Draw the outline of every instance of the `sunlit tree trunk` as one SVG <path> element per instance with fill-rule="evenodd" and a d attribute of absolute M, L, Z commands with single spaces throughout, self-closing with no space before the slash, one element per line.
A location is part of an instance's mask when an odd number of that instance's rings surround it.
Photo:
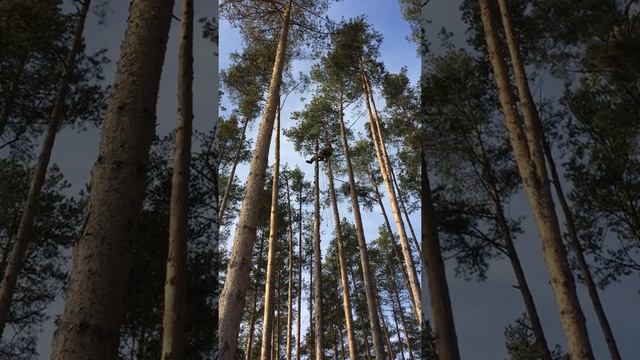
<path fill-rule="evenodd" d="M 254 288 L 254 293 L 252 310 L 250 320 L 249 328 L 247 337 L 248 337 L 245 354 L 245 360 L 249 360 L 253 359 L 253 344 L 255 328 L 255 324 L 257 315 L 257 306 L 258 294 L 260 286 L 260 282 L 258 276 L 256 275 L 255 283 Z M 264 237 L 261 237 L 259 248 L 258 263 L 258 269 L 262 269 L 263 263 Z"/>
<path fill-rule="evenodd" d="M 313 314 L 311 329 L 313 333 L 315 348 L 313 352 L 315 360 L 323 359 L 323 342 L 322 319 L 322 295 L 321 264 L 320 233 L 320 215 L 319 208 L 320 204 L 319 185 L 319 161 L 314 161 L 314 211 L 313 234 L 313 256 L 312 265 L 313 271 L 310 282 L 314 278 L 316 279 L 313 294 L 313 309 L 310 309 L 310 314 Z M 315 153 L 317 154 L 319 150 L 318 140 L 316 140 L 315 147 Z"/>
<path fill-rule="evenodd" d="M 349 284 L 347 274 L 347 267 L 344 250 L 344 245 L 342 235 L 343 234 L 334 185 L 334 180 L 332 164 L 332 159 L 326 161 L 329 190 L 335 225 L 336 241 L 338 250 L 339 268 L 342 291 L 343 309 L 345 318 L 349 349 L 350 359 L 358 359 L 357 354 L 356 343 L 352 313 L 352 308 L 349 290 Z"/>
<path fill-rule="evenodd" d="M 121 53 L 109 102 L 105 115 L 97 160 L 92 170 L 89 199 L 85 227 L 75 244 L 73 252 L 73 263 L 64 311 L 54 336 L 51 358 L 55 360 L 84 359 L 116 359 L 118 352 L 119 330 L 125 309 L 124 302 L 133 256 L 133 241 L 144 195 L 146 170 L 149 158 L 149 150 L 155 134 L 156 120 L 155 112 L 173 5 L 173 0 L 154 1 L 144 0 L 133 0 L 129 7 L 128 25 L 121 48 Z"/>
<path fill-rule="evenodd" d="M 302 263 L 303 259 L 302 248 L 302 234 L 303 230 L 302 211 L 302 189 L 300 189 L 298 198 L 299 200 L 299 236 L 298 251 L 299 255 L 298 268 L 298 287 L 297 308 L 298 312 L 297 317 L 297 325 L 296 348 L 296 359 L 299 360 L 301 359 L 301 322 L 302 310 L 301 306 L 302 296 Z"/>
<path fill-rule="evenodd" d="M 422 322 L 422 312 L 420 306 L 420 286 L 414 261 L 406 232 L 404 227 L 404 223 L 400 212 L 395 190 L 391 176 L 392 171 L 391 166 L 382 135 L 373 96 L 365 70 L 363 60 L 361 60 L 361 78 L 364 90 L 366 108 L 369 116 L 372 138 L 378 163 L 387 191 L 387 195 L 390 201 L 393 216 L 399 236 L 401 248 L 407 273 L 410 283 L 409 291 L 411 296 L 412 305 L 417 318 Z"/>
<path fill-rule="evenodd" d="M 241 209 L 232 250 L 229 259 L 225 283 L 219 299 L 219 354 L 220 360 L 233 360 L 237 347 L 238 335 L 244 307 L 249 275 L 251 264 L 251 254 L 256 235 L 256 228 L 259 215 L 260 207 L 255 205 L 260 202 L 264 185 L 269 149 L 274 122 L 279 101 L 280 88 L 285 59 L 291 12 L 291 1 L 284 9 L 283 24 L 278 38 L 278 42 L 266 104 L 258 132 L 256 143 Z"/>
<path fill-rule="evenodd" d="M 540 144 L 540 139 L 536 137 L 537 128 L 528 123 L 528 135 L 520 121 L 505 62 L 501 50 L 493 20 L 493 13 L 489 0 L 479 0 L 481 17 L 490 60 L 494 73 L 499 92 L 499 96 L 516 161 L 538 229 L 543 246 L 543 252 L 560 316 L 572 359 L 590 360 L 594 359 L 583 314 L 579 302 L 573 277 L 567 259 L 567 254 L 563 242 L 547 178 L 544 158 Z"/>
<path fill-rule="evenodd" d="M 292 344 L 291 345 L 292 335 L 292 315 L 293 305 L 292 301 L 293 281 L 293 237 L 292 210 L 290 198 L 290 192 L 288 178 L 286 182 L 288 213 L 288 290 L 287 307 L 288 305 L 287 314 L 287 328 L 286 347 L 285 351 L 287 360 L 291 360 Z"/>
<path fill-rule="evenodd" d="M 274 303 L 275 293 L 277 289 L 275 284 L 277 272 L 276 265 L 277 246 L 278 219 L 279 168 L 280 166 L 280 110 L 278 107 L 276 116 L 275 159 L 273 167 L 273 172 L 271 206 L 269 228 L 269 237 L 267 257 L 267 263 L 264 302 L 263 327 L 261 355 L 261 360 L 270 360 L 271 352 L 271 339 L 273 330 L 274 314 L 275 308 Z"/>

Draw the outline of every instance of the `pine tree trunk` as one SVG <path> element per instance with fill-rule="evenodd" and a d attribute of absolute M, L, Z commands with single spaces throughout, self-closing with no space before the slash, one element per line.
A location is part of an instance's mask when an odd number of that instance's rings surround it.
<path fill-rule="evenodd" d="M 302 260 L 303 262 L 302 246 L 302 189 L 300 189 L 299 194 L 299 239 L 298 250 L 299 254 L 298 271 L 298 289 L 297 308 L 298 312 L 297 317 L 297 325 L 296 348 L 296 360 L 301 360 L 301 319 L 302 311 L 301 307 L 302 295 Z"/>
<path fill-rule="evenodd" d="M 274 312 L 274 300 L 276 288 L 275 285 L 277 271 L 276 266 L 277 245 L 278 241 L 277 237 L 278 227 L 278 204 L 279 182 L 280 152 L 280 110 L 278 107 L 275 128 L 276 133 L 275 142 L 275 159 L 273 167 L 273 174 L 271 204 L 268 248 L 264 303 L 263 327 L 261 357 L 261 360 L 269 360 L 271 355 L 271 345 L 270 340 L 273 332 Z"/>
<path fill-rule="evenodd" d="M 191 144 L 193 113 L 193 0 L 182 0 L 182 17 L 181 24 L 182 38 L 180 46 L 178 88 L 178 120 L 175 133 L 175 147 L 170 206 L 169 243 L 164 292 L 164 305 L 162 327 L 162 352 L 161 359 L 166 360 L 180 360 L 184 358 L 185 335 L 185 319 L 187 271 L 188 202 L 189 190 L 189 170 L 191 154 Z"/>
<path fill-rule="evenodd" d="M 409 354 L 409 359 L 412 360 L 414 359 L 413 352 L 413 348 L 409 336 L 408 328 L 406 320 L 404 316 L 402 304 L 400 300 L 399 291 L 396 281 L 395 274 L 391 270 L 391 268 L 388 263 L 387 269 L 387 273 L 390 280 L 390 287 L 392 294 L 392 298 L 394 314 L 394 318 L 396 315 L 396 310 L 399 317 L 403 326 L 403 330 L 405 335 L 404 338 Z M 391 259 L 390 255 L 389 257 L 390 261 Z"/>
<path fill-rule="evenodd" d="M 522 126 L 516 106 L 514 95 L 511 90 L 505 62 L 501 53 L 495 28 L 493 22 L 493 14 L 488 0 L 479 0 L 482 20 L 489 56 L 494 72 L 499 92 L 499 96 L 516 161 L 542 241 L 544 256 L 563 327 L 572 359 L 591 360 L 593 356 L 584 317 L 579 302 L 573 277 L 568 263 L 566 250 L 563 243 L 547 177 L 539 139 L 536 139 L 537 128 L 529 126 L 529 139 Z"/>
<path fill-rule="evenodd" d="M 21 57 L 19 68 L 17 72 L 17 76 L 12 79 L 9 92 L 2 103 L 2 107 L 0 109 L 0 139 L 2 138 L 10 117 L 12 114 L 20 84 L 27 64 L 29 60 L 29 55 L 28 53 Z"/>
<path fill-rule="evenodd" d="M 566 220 L 570 240 L 576 254 L 578 265 L 586 286 L 607 344 L 610 355 L 613 360 L 620 360 L 621 356 L 607 318 L 600 300 L 596 286 L 583 253 L 583 249 L 578 237 L 572 212 L 567 203 L 548 142 L 546 141 L 539 115 L 529 88 L 523 60 L 518 46 L 508 5 L 504 0 L 498 0 L 502 22 L 506 37 L 517 86 L 519 98 L 523 109 L 523 116 L 530 135 L 530 143 L 536 141 L 529 146 L 542 147 L 543 156 L 549 164 L 554 186 Z M 544 165 L 544 159 L 540 162 Z"/>
<path fill-rule="evenodd" d="M 392 173 L 391 173 L 394 185 L 398 195 L 399 204 L 404 216 L 410 230 L 412 240 L 417 251 L 422 256 L 421 248 L 420 248 L 415 231 L 412 224 L 407 208 L 406 208 L 403 196 L 395 175 L 392 168 Z"/>
<path fill-rule="evenodd" d="M 425 260 L 423 271 L 428 279 L 429 288 L 433 318 L 436 332 L 438 360 L 460 360 L 455 326 L 444 265 L 435 220 L 435 213 L 424 152 L 424 144 L 422 144 L 421 174 L 422 189 L 421 193 L 422 223 L 422 249 Z M 423 333 L 428 326 L 424 317 L 422 323 Z"/>
<path fill-rule="evenodd" d="M 584 250 L 578 236 L 573 213 L 566 199 L 552 154 L 549 144 L 542 132 L 542 143 L 547 161 L 552 175 L 553 184 L 565 218 L 570 241 L 575 253 L 579 268 L 590 298 L 600 326 L 605 338 L 611 358 L 614 360 L 621 360 L 621 356 L 612 330 L 600 299 L 596 285 L 584 254 Z"/>
<path fill-rule="evenodd" d="M 530 290 L 514 244 L 512 233 L 507 220 L 504 214 L 501 197 L 499 193 L 493 172 L 479 133 L 476 132 L 477 144 L 475 152 L 482 167 L 481 175 L 484 186 L 492 203 L 493 210 L 498 229 L 515 275 L 518 286 L 522 296 L 531 326 L 540 354 L 544 360 L 551 360 L 552 356 L 548 346 L 534 300 Z"/>
<path fill-rule="evenodd" d="M 170 24 L 173 1 L 133 0 L 130 6 L 129 18 L 113 88 L 103 127 L 99 155 L 93 169 L 86 225 L 74 249 L 73 265 L 64 313 L 54 336 L 51 358 L 55 360 L 84 359 L 116 359 L 118 351 L 118 331 L 123 317 L 125 294 L 132 262 L 134 236 L 144 194 L 145 174 L 149 157 L 149 150 L 155 134 L 155 112 L 160 79 Z"/>
<path fill-rule="evenodd" d="M 275 342 L 274 350 L 274 354 L 271 359 L 279 359 L 281 354 L 280 347 L 280 334 L 281 332 L 280 328 L 281 324 L 280 317 L 281 313 L 280 309 L 280 295 L 281 291 L 280 286 L 281 282 L 280 281 L 280 272 L 278 269 L 277 276 L 277 286 L 275 307 L 277 310 L 277 314 L 275 317 L 275 322 L 276 330 L 274 333 L 274 344 Z"/>
<path fill-rule="evenodd" d="M 233 360 L 237 347 L 237 342 L 248 283 L 248 279 L 251 265 L 251 253 L 256 237 L 256 228 L 259 215 L 260 207 L 254 205 L 260 203 L 265 179 L 265 173 L 267 166 L 269 149 L 276 112 L 279 102 L 280 85 L 284 66 L 291 11 L 291 0 L 286 7 L 283 16 L 284 21 L 279 36 L 268 96 L 259 129 L 247 183 L 232 249 L 229 259 L 226 280 L 219 299 L 219 342 L 220 346 L 219 355 L 220 360 Z"/>
<path fill-rule="evenodd" d="M 382 310 L 379 297 L 376 300 L 377 305 L 379 314 L 381 321 L 381 326 L 383 330 L 384 335 L 386 344 L 388 351 L 388 357 L 392 359 L 395 359 L 395 355 L 392 344 L 391 343 L 388 331 L 388 328 L 386 324 L 386 319 Z"/>
<path fill-rule="evenodd" d="M 403 267 L 403 260 L 397 247 L 388 216 L 382 200 L 382 197 L 377 187 L 377 183 L 373 174 L 373 169 L 368 165 L 369 176 L 374 192 L 376 199 L 381 210 L 386 228 L 390 236 L 390 246 L 394 253 L 400 269 L 404 279 L 407 285 L 407 289 L 410 289 L 410 281 L 404 265 Z M 412 302 L 413 309 L 415 309 L 416 305 L 413 301 L 413 296 L 408 296 Z M 413 313 L 417 315 L 417 311 Z"/>
<path fill-rule="evenodd" d="M 249 329 L 247 342 L 245 354 L 245 360 L 249 360 L 253 358 L 253 340 L 254 336 L 255 326 L 257 311 L 257 307 L 258 291 L 260 287 L 260 282 L 258 277 L 256 273 L 256 276 L 254 290 L 253 305 L 252 310 Z M 263 263 L 264 237 L 261 237 L 260 245 L 259 246 L 258 269 L 262 269 Z"/>
<path fill-rule="evenodd" d="M 12 297 L 16 286 L 19 274 L 25 261 L 28 244 L 33 236 L 33 226 L 51 155 L 57 133 L 63 119 L 65 103 L 75 67 L 77 56 L 82 50 L 82 42 L 85 23 L 90 6 L 90 0 L 85 0 L 80 10 L 78 22 L 74 30 L 73 44 L 65 59 L 63 72 L 58 84 L 54 105 L 48 126 L 46 130 L 36 167 L 33 172 L 29 188 L 22 211 L 17 233 L 10 251 L 6 268 L 2 268 L 3 276 L 0 285 L 0 335 L 4 330 L 9 315 Z M 8 118 L 8 108 L 6 116 Z"/>
<path fill-rule="evenodd" d="M 290 196 L 290 192 L 288 178 L 286 184 L 288 208 L 288 299 L 287 323 L 286 354 L 286 360 L 291 360 L 292 350 L 292 346 L 291 342 L 292 338 L 292 325 L 293 295 L 292 293 L 293 289 L 292 285 L 293 279 L 293 244 L 292 211 Z"/>
<path fill-rule="evenodd" d="M 310 315 L 313 313 L 311 330 L 313 334 L 315 348 L 313 352 L 315 360 L 319 360 L 323 359 L 323 342 L 322 319 L 322 290 L 321 269 L 320 228 L 320 215 L 319 208 L 320 204 L 319 185 L 319 161 L 314 161 L 314 211 L 313 234 L 313 254 L 312 265 L 313 271 L 311 279 L 316 278 L 313 294 L 313 303 L 315 311 L 310 310 Z M 315 147 L 315 155 L 319 150 L 318 140 L 316 140 Z"/>
<path fill-rule="evenodd" d="M 336 239 L 338 251 L 339 267 L 340 277 L 342 288 L 343 309 L 345 318 L 349 349 L 350 359 L 358 359 L 356 345 L 356 341 L 352 313 L 352 307 L 349 290 L 349 284 L 347 274 L 347 265 L 345 257 L 342 227 L 337 202 L 334 184 L 334 178 L 332 166 L 332 158 L 326 160 L 329 189 L 329 194 L 331 202 L 335 224 Z"/>
<path fill-rule="evenodd" d="M 406 360 L 405 356 L 404 351 L 401 344 L 402 340 L 402 336 L 400 331 L 398 322 L 398 318 L 395 307 L 395 304 L 392 298 L 392 313 L 395 331 L 396 331 L 396 335 L 400 344 L 400 352 L 401 358 L 402 360 Z"/>
<path fill-rule="evenodd" d="M 228 204 L 228 200 L 230 195 L 230 191 L 232 187 L 233 181 L 235 174 L 246 138 L 246 133 L 249 121 L 249 119 L 245 119 L 243 126 L 241 139 L 237 146 L 236 152 L 234 158 L 229 177 L 222 199 L 220 203 L 218 214 L 218 219 L 223 219 Z"/>
<path fill-rule="evenodd" d="M 390 175 L 392 171 L 390 162 L 382 135 L 371 88 L 365 72 L 363 60 L 361 60 L 360 66 L 366 106 L 369 117 L 372 137 L 378 163 L 387 191 L 387 195 L 390 201 L 393 216 L 397 229 L 400 241 L 401 248 L 410 282 L 410 293 L 418 321 L 422 322 L 422 312 L 418 304 L 420 304 L 420 286 L 414 261 L 409 244 L 404 225 L 393 183 Z"/>
<path fill-rule="evenodd" d="M 340 110 L 340 125 L 342 142 L 347 170 L 351 199 L 352 210 L 353 210 L 361 264 L 363 276 L 363 281 L 365 289 L 365 295 L 374 344 L 376 360 L 382 360 L 384 356 L 384 347 L 382 334 L 376 308 L 372 277 L 369 262 L 367 246 L 362 221 L 352 165 L 349 152 L 349 148 L 346 136 L 346 131 L 343 116 L 343 104 L 342 93 L 340 93 L 339 106 Z"/>

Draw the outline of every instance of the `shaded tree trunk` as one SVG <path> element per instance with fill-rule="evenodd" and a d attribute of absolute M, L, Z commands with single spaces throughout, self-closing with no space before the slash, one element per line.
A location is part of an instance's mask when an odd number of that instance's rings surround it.
<path fill-rule="evenodd" d="M 282 74 L 284 66 L 292 5 L 290 1 L 286 7 L 283 16 L 283 24 L 279 35 L 275 59 L 273 67 L 268 96 L 259 129 L 242 206 L 227 270 L 226 280 L 219 299 L 219 340 L 220 348 L 219 352 L 220 360 L 233 360 L 237 347 L 238 335 L 244 306 L 249 274 L 251 265 L 251 251 L 255 241 L 257 224 L 260 208 L 254 204 L 260 203 L 264 184 L 270 143 L 276 112 L 279 102 L 279 96 Z"/>
<path fill-rule="evenodd" d="M 249 119 L 245 119 L 243 126 L 241 139 L 237 147 L 232 166 L 230 172 L 229 179 L 224 191 L 222 199 L 221 198 L 218 214 L 218 219 L 223 219 L 228 203 L 228 201 L 238 163 L 242 152 L 242 149 L 246 139 L 246 133 L 249 121 Z"/>
<path fill-rule="evenodd" d="M 74 247 L 73 264 L 64 312 L 54 336 L 51 358 L 55 360 L 82 359 L 116 359 L 118 352 L 118 332 L 124 312 L 124 301 L 133 255 L 133 241 L 144 195 L 146 169 L 148 164 L 150 146 L 153 140 L 155 131 L 155 113 L 160 79 L 169 31 L 173 1 L 135 0 L 130 4 L 128 26 L 121 49 L 120 60 L 116 71 L 115 80 L 103 126 L 98 158 L 92 170 L 91 190 L 85 227 Z"/>
<path fill-rule="evenodd" d="M 185 318 L 187 275 L 188 200 L 189 194 L 189 169 L 191 154 L 191 144 L 193 113 L 193 0 L 182 0 L 182 15 L 181 24 L 182 38 L 180 46 L 178 85 L 178 120 L 175 133 L 174 167 L 172 175 L 172 182 L 170 208 L 169 241 L 164 292 L 164 305 L 162 327 L 162 360 L 180 360 L 184 358 L 185 335 Z"/>
<path fill-rule="evenodd" d="M 372 137 L 378 163 L 387 191 L 387 195 L 390 201 L 393 216 L 399 236 L 401 248 L 408 277 L 410 281 L 410 292 L 413 308 L 419 321 L 422 321 L 422 312 L 420 306 L 420 286 L 414 261 L 409 244 L 404 225 L 391 175 L 392 169 L 383 138 L 373 96 L 365 70 L 363 60 L 361 60 L 360 66 L 366 106 L 369 117 Z"/>
<path fill-rule="evenodd" d="M 387 273 L 390 280 L 390 287 L 392 299 L 392 305 L 394 314 L 394 318 L 396 318 L 396 327 L 397 325 L 397 317 L 399 316 L 403 326 L 404 336 L 404 340 L 408 350 L 409 354 L 409 359 L 412 360 L 414 359 L 413 352 L 413 348 L 409 336 L 408 328 L 406 320 L 404 316 L 402 304 L 400 300 L 399 293 L 394 273 L 391 270 L 389 263 L 387 265 Z M 397 336 L 400 338 L 400 335 Z"/>
<path fill-rule="evenodd" d="M 340 277 L 342 288 L 343 309 L 345 318 L 349 349 L 349 354 L 351 359 L 358 359 L 356 345 L 356 341 L 352 313 L 352 308 L 349 290 L 349 284 L 347 274 L 347 265 L 345 257 L 342 227 L 337 202 L 334 184 L 334 178 L 332 166 L 332 159 L 330 158 L 326 161 L 329 191 L 335 224 L 336 240 L 338 250 L 339 268 Z"/>
<path fill-rule="evenodd" d="M 528 135 L 520 121 L 505 62 L 501 50 L 493 20 L 493 13 L 489 0 L 479 0 L 481 17 L 490 60 L 494 73 L 499 92 L 499 98 L 505 117 L 506 125 L 518 167 L 538 229 L 543 246 L 545 262 L 550 275 L 551 284 L 559 311 L 562 324 L 572 358 L 584 360 L 594 359 L 583 314 L 579 302 L 573 277 L 568 263 L 566 250 L 563 243 L 546 173 L 545 164 L 536 127 L 528 121 Z M 509 43 L 514 46 L 513 39 Z"/>
<path fill-rule="evenodd" d="M 435 219 L 435 213 L 424 152 L 424 144 L 422 144 L 421 175 L 422 189 L 421 193 L 422 213 L 422 249 L 425 260 L 423 271 L 427 275 L 431 301 L 431 305 L 435 329 L 435 337 L 437 346 L 438 360 L 459 360 L 460 358 L 454 321 L 446 275 Z M 422 328 L 427 330 L 428 324 L 423 317 Z"/>
<path fill-rule="evenodd" d="M 275 159 L 273 167 L 273 176 L 272 187 L 268 249 L 264 303 L 263 326 L 261 357 L 262 360 L 270 360 L 271 352 L 271 344 L 270 340 L 272 336 L 274 317 L 274 301 L 275 293 L 277 289 L 275 285 L 277 272 L 276 267 L 276 258 L 278 246 L 277 231 L 278 233 L 278 204 L 279 182 L 280 152 L 280 108 L 277 109 L 275 147 Z"/>
<path fill-rule="evenodd" d="M 63 120 L 65 104 L 76 63 L 76 59 L 82 50 L 82 42 L 85 23 L 90 6 L 90 0 L 85 0 L 79 12 L 79 18 L 73 33 L 73 43 L 65 59 L 63 72 L 58 84 L 54 105 L 44 137 L 36 166 L 32 175 L 29 188 L 22 211 L 16 236 L 11 248 L 6 267 L 2 268 L 3 274 L 0 284 L 0 335 L 3 332 L 9 316 L 12 299 L 20 272 L 25 261 L 28 245 L 33 235 L 33 227 L 42 190 L 44 185 L 52 151 L 57 133 Z M 10 111 L 11 104 L 6 104 L 2 121 L 5 123 L 0 124 L 0 135 L 1 135 Z M 7 101 L 12 103 L 12 98 Z"/>

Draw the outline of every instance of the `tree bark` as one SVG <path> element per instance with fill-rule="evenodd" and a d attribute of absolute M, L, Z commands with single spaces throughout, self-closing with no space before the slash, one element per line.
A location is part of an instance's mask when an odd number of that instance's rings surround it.
<path fill-rule="evenodd" d="M 404 339 L 409 353 L 409 359 L 412 360 L 414 359 L 413 352 L 413 348 L 409 337 L 408 328 L 403 312 L 402 304 L 400 300 L 399 293 L 394 273 L 391 271 L 391 267 L 387 265 L 387 271 L 390 281 L 390 286 L 392 293 L 392 297 L 394 316 L 399 316 L 401 321 L 403 325 L 403 330 L 405 335 Z M 397 310 L 398 315 L 395 314 Z"/>
<path fill-rule="evenodd" d="M 338 250 L 339 268 L 342 291 L 343 308 L 345 319 L 350 359 L 356 359 L 358 358 L 352 313 L 352 308 L 349 288 L 350 288 L 347 275 L 347 265 L 344 250 L 344 243 L 342 235 L 343 234 L 334 185 L 334 178 L 331 158 L 326 160 L 329 191 L 335 224 L 336 240 Z"/>
<path fill-rule="evenodd" d="M 174 167 L 172 177 L 172 184 L 170 204 L 169 244 L 167 259 L 164 294 L 164 306 L 162 326 L 162 360 L 180 360 L 184 358 L 185 335 L 185 319 L 187 272 L 188 203 L 189 189 L 189 170 L 191 154 L 191 144 L 193 113 L 193 0 L 182 0 L 182 18 L 181 22 L 182 40 L 180 45 L 178 87 L 178 119 L 175 135 Z"/>
<path fill-rule="evenodd" d="M 275 285 L 277 271 L 276 268 L 276 257 L 278 249 L 278 241 L 277 237 L 278 227 L 278 204 L 279 182 L 280 152 L 280 110 L 278 107 L 275 128 L 276 133 L 275 140 L 275 159 L 273 167 L 273 174 L 269 231 L 269 235 L 265 289 L 264 304 L 263 327 L 261 357 L 262 360 L 270 360 L 271 352 L 271 344 L 270 340 L 272 335 L 274 318 L 274 299 L 276 290 Z"/>
<path fill-rule="evenodd" d="M 249 119 L 245 119 L 243 126 L 241 139 L 237 147 L 230 173 L 229 179 L 224 192 L 223 196 L 221 200 L 219 209 L 218 214 L 218 219 L 223 219 L 228 203 L 228 199 L 230 195 L 230 191 L 233 183 L 233 181 L 242 150 L 244 144 L 246 139 L 246 133 L 249 121 Z"/>
<path fill-rule="evenodd" d="M 42 189 L 44 185 L 52 151 L 57 133 L 63 120 L 65 103 L 69 90 L 78 55 L 82 50 L 82 42 L 85 23 L 90 5 L 90 0 L 85 0 L 79 12 L 79 19 L 74 30 L 72 46 L 65 59 L 63 73 L 58 84 L 54 105 L 43 141 L 36 166 L 32 175 L 29 188 L 22 212 L 16 236 L 10 251 L 6 267 L 2 269 L 3 275 L 0 284 L 0 335 L 2 333 L 8 320 L 12 299 L 20 272 L 25 261 L 28 244 L 33 236 L 33 226 L 37 211 Z M 8 118 L 9 109 L 7 107 L 6 114 L 3 118 Z M 0 132 L 5 125 L 0 124 Z"/>
<path fill-rule="evenodd" d="M 420 304 L 420 286 L 414 261 L 409 244 L 404 225 L 391 175 L 392 171 L 379 123 L 372 92 L 365 72 L 363 59 L 360 64 L 366 106 L 369 116 L 372 138 L 378 163 L 387 191 L 387 195 L 390 201 L 393 216 L 397 229 L 400 241 L 401 248 L 410 282 L 410 286 L 409 290 L 416 315 L 419 321 L 422 322 L 422 312 L 418 304 Z"/>
<path fill-rule="evenodd" d="M 248 337 L 245 354 L 245 360 L 251 360 L 253 351 L 253 342 L 257 309 L 257 305 L 258 291 L 260 287 L 260 282 L 258 276 L 256 275 L 254 290 L 253 304 L 248 335 Z M 259 246 L 258 269 L 262 269 L 263 263 L 264 237 L 261 237 L 260 245 Z"/>
<path fill-rule="evenodd" d="M 314 161 L 314 211 L 313 234 L 313 254 L 312 265 L 313 271 L 311 279 L 316 278 L 313 297 L 313 303 L 315 310 L 310 311 L 313 315 L 311 328 L 313 335 L 315 348 L 313 352 L 315 360 L 319 360 L 323 359 L 323 342 L 322 319 L 322 288 L 321 269 L 320 226 L 320 215 L 319 206 L 320 202 L 319 187 L 319 161 Z M 317 154 L 319 150 L 318 140 L 315 141 L 315 153 Z"/>
<path fill-rule="evenodd" d="M 498 190 L 494 174 L 481 139 L 478 133 L 476 135 L 478 143 L 476 155 L 482 167 L 481 179 L 491 201 L 495 218 L 504 247 L 514 272 L 518 286 L 518 288 L 521 293 L 540 355 L 545 360 L 552 360 L 552 355 L 549 349 L 544 332 L 533 297 L 528 285 L 513 239 L 512 233 L 507 220 L 505 216 L 501 197 Z"/>
<path fill-rule="evenodd" d="M 293 245 L 292 210 L 290 196 L 289 182 L 287 178 L 286 185 L 288 209 L 288 298 L 287 325 L 286 352 L 286 360 L 291 360 L 292 350 L 292 320 L 293 312 L 292 293 L 293 289 L 292 285 L 293 277 Z"/>
<path fill-rule="evenodd" d="M 536 139 L 536 128 L 529 124 L 529 139 L 522 126 L 517 109 L 514 95 L 511 90 L 505 62 L 501 53 L 495 28 L 493 22 L 493 13 L 488 0 L 479 0 L 481 15 L 489 56 L 494 72 L 499 92 L 499 98 L 505 117 L 506 124 L 518 167 L 538 229 L 543 246 L 543 252 L 560 316 L 572 359 L 590 360 L 594 358 L 583 314 L 579 302 L 573 277 L 568 263 L 566 250 L 563 243 L 546 173 L 544 159 L 541 149 L 539 138 Z"/>
<path fill-rule="evenodd" d="M 372 331 L 375 351 L 375 356 L 377 360 L 382 360 L 384 356 L 384 349 L 383 338 L 377 311 L 371 271 L 369 262 L 367 246 L 362 221 L 354 177 L 346 134 L 346 130 L 343 117 L 343 100 L 341 91 L 339 100 L 340 116 L 340 122 L 341 136 L 348 176 L 352 207 L 354 217 L 362 270 L 366 301 L 368 310 L 368 315 Z"/>
<path fill-rule="evenodd" d="M 425 262 L 423 272 L 427 275 L 431 302 L 431 306 L 435 328 L 438 357 L 441 360 L 459 360 L 460 356 L 457 341 L 457 337 L 444 265 L 438 236 L 434 210 L 426 160 L 424 156 L 424 142 L 421 151 L 421 180 L 422 184 L 421 199 L 422 217 L 421 215 L 422 246 Z M 429 324 L 423 317 L 422 325 L 424 333 Z"/>
<path fill-rule="evenodd" d="M 255 206 L 261 199 L 265 178 L 270 143 L 276 112 L 279 102 L 279 96 L 282 74 L 284 66 L 292 5 L 290 1 L 286 7 L 283 16 L 283 25 L 279 35 L 277 48 L 267 100 L 259 129 L 240 215 L 237 227 L 232 250 L 229 259 L 226 280 L 219 299 L 219 328 L 220 360 L 233 360 L 237 347 L 238 336 L 245 300 L 251 263 L 251 251 L 255 242 L 257 221 L 259 214 L 259 206 Z"/>
<path fill-rule="evenodd" d="M 302 311 L 301 307 L 302 295 L 302 263 L 303 259 L 302 248 L 302 224 L 303 226 L 302 217 L 302 187 L 300 188 L 298 197 L 299 201 L 299 239 L 298 248 L 299 252 L 298 271 L 298 289 L 297 308 L 298 312 L 297 317 L 297 325 L 296 348 L 296 359 L 299 360 L 301 359 L 301 319 Z"/>
<path fill-rule="evenodd" d="M 523 116 L 527 125 L 531 140 L 536 142 L 530 146 L 542 147 L 543 156 L 548 162 L 554 186 L 565 218 L 570 240 L 576 254 L 579 268 L 591 300 L 606 341 L 610 355 L 615 360 L 620 360 L 621 356 L 603 307 L 594 281 L 585 258 L 582 246 L 579 240 L 572 212 L 566 200 L 550 147 L 545 137 L 538 111 L 530 91 L 522 58 L 514 31 L 513 23 L 507 3 L 503 0 L 498 0 L 502 22 L 506 37 L 517 86 L 519 99 L 523 108 Z"/>
<path fill-rule="evenodd" d="M 155 134 L 155 113 L 159 84 L 169 31 L 173 1 L 133 0 L 130 6 L 128 26 L 122 46 L 112 94 L 105 116 L 98 158 L 92 171 L 91 191 L 85 228 L 75 245 L 73 264 L 64 313 L 54 336 L 51 358 L 55 360 L 84 359 L 115 359 L 118 353 L 118 333 L 124 311 L 124 301 L 133 255 L 133 240 L 144 194 L 145 174 L 149 157 L 149 150 Z"/>

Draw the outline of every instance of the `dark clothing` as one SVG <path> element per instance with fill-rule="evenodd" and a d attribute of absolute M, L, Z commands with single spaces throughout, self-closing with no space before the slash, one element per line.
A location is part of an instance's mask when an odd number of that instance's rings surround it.
<path fill-rule="evenodd" d="M 312 164 L 314 160 L 321 161 L 325 161 L 330 157 L 332 153 L 332 149 L 331 145 L 328 145 L 322 149 L 318 151 L 318 153 L 309 160 L 306 160 L 307 163 Z"/>

